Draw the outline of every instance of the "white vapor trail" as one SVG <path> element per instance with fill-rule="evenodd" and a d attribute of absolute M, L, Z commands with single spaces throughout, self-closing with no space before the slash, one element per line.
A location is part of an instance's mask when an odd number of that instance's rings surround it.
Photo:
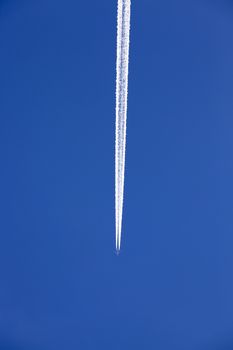
<path fill-rule="evenodd" d="M 129 53 L 129 44 L 130 22 L 130 12 L 131 0 L 118 0 L 117 32 L 117 51 L 116 74 L 116 123 L 115 146 L 115 209 L 116 231 L 116 249 L 118 253 L 120 250 L 121 240 L 123 205 L 124 186 L 125 166 L 126 135 L 127 104 L 128 86 L 128 75 Z"/>

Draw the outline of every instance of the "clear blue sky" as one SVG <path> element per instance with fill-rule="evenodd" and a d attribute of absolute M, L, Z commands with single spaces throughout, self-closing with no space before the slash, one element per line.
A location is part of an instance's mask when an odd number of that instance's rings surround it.
<path fill-rule="evenodd" d="M 189 0 L 132 0 L 132 7 L 125 199 L 123 223 L 122 252 L 117 257 L 114 250 L 114 162 L 116 1 L 42 0 L 1 0 L 0 5 L 0 307 L 0 350 L 130 350 L 231 350 L 233 346 L 233 36 L 233 1 Z"/>

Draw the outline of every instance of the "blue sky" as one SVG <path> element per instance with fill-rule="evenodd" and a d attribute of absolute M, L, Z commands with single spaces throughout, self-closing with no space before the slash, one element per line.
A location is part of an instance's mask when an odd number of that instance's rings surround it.
<path fill-rule="evenodd" d="M 125 196 L 121 255 L 116 256 L 114 249 L 114 144 L 115 98 L 116 10 L 116 1 L 66 1 L 42 0 L 38 2 L 25 0 L 19 1 L 1 0 L 0 6 L 0 243 L 0 349 L 9 350 L 111 349 L 204 350 L 229 350 L 233 348 L 233 256 L 232 252 L 233 240 L 233 87 L 233 6 L 231 1 L 156 0 L 132 1 L 132 10 Z"/>

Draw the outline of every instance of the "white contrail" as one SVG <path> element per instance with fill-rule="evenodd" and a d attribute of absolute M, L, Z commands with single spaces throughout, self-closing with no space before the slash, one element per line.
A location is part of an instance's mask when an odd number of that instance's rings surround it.
<path fill-rule="evenodd" d="M 117 52 L 116 75 L 116 124 L 115 147 L 115 209 L 116 231 L 116 249 L 118 253 L 120 251 L 121 239 L 122 221 L 123 205 L 124 185 L 125 163 L 126 137 L 127 102 L 128 88 L 128 73 L 129 51 L 130 14 L 131 0 L 118 0 L 117 32 Z"/>

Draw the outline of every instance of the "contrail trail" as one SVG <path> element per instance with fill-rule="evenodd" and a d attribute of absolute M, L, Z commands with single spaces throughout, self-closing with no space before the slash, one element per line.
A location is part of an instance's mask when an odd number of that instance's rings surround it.
<path fill-rule="evenodd" d="M 123 209 L 124 181 L 125 171 L 125 161 L 126 139 L 126 130 L 127 108 L 128 82 L 129 45 L 130 21 L 130 14 L 131 0 L 118 0 L 117 32 L 117 51 L 116 74 L 116 123 L 115 146 L 115 209 L 116 231 L 116 251 L 119 252 L 121 244 L 122 219 Z"/>

